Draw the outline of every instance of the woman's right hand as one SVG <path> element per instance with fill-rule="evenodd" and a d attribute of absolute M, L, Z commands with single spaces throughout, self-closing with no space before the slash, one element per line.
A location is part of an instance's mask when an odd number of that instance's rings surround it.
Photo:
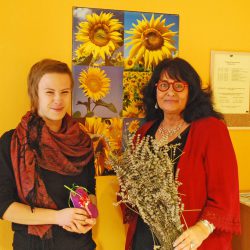
<path fill-rule="evenodd" d="M 56 220 L 58 225 L 63 227 L 66 230 L 72 232 L 79 233 L 83 233 L 83 234 L 89 231 L 96 223 L 96 219 L 90 218 L 86 210 L 81 208 L 64 208 L 66 209 L 59 210 L 57 211 Z"/>

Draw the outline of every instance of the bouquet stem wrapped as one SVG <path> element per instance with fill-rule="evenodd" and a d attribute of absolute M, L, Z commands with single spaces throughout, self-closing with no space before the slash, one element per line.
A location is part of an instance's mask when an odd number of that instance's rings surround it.
<path fill-rule="evenodd" d="M 121 189 L 118 194 L 121 198 L 120 203 L 124 203 L 133 210 L 138 212 L 141 217 L 149 226 L 153 234 L 155 244 L 154 249 L 169 250 L 173 250 L 173 243 L 182 231 L 182 225 L 180 220 L 180 216 L 183 208 L 178 192 L 178 187 L 180 184 L 177 179 L 178 173 L 174 177 L 173 168 L 173 160 L 169 158 L 168 151 L 172 149 L 166 144 L 162 146 L 156 140 L 149 136 L 142 138 L 130 135 L 128 138 L 127 146 L 123 154 L 118 157 L 111 157 L 109 161 L 117 175 Z"/>

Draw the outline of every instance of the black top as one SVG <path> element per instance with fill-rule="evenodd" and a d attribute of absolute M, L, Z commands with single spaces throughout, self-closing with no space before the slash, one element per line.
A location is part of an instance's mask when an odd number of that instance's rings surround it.
<path fill-rule="evenodd" d="M 37 236 L 32 236 L 27 234 L 27 225 L 12 223 L 12 228 L 14 232 L 14 239 L 13 244 L 14 250 L 26 250 L 30 249 L 35 250 L 41 250 L 39 249 L 47 250 L 51 249 L 56 250 L 70 249 L 81 250 L 91 250 L 95 249 L 95 244 L 92 238 L 92 233 L 90 230 L 88 233 L 84 234 L 71 233 L 56 225 L 52 226 L 53 235 L 52 244 L 41 239 Z M 42 178 L 45 184 L 47 192 L 56 204 L 59 209 L 68 208 L 69 191 L 63 186 L 66 185 L 70 187 L 74 184 L 85 187 L 90 193 L 95 194 L 95 179 L 94 158 L 83 169 L 83 170 L 78 176 L 68 176 L 49 171 L 41 168 Z M 11 203 L 16 202 L 14 201 L 20 202 L 17 194 L 17 190 L 13 170 L 10 153 L 10 146 L 11 140 L 14 130 L 10 130 L 3 135 L 0 140 L 0 215 L 1 219 L 4 213 Z"/>
<path fill-rule="evenodd" d="M 149 227 L 143 220 L 139 215 L 134 236 L 132 250 L 153 250 L 154 243 L 152 235 L 152 233 L 149 228 Z M 178 148 L 176 149 L 175 156 L 176 160 L 174 163 L 174 168 L 173 170 L 175 174 L 177 167 L 179 159 L 179 157 L 183 151 L 187 138 L 190 128 L 191 127 L 188 127 L 177 137 L 172 141 L 168 145 L 173 145 L 178 144 Z M 147 132 L 146 135 L 151 135 L 154 139 L 157 130 L 161 122 L 161 120 L 157 120 Z M 168 153 L 170 158 L 172 159 L 172 154 L 173 154 L 172 150 L 169 150 Z M 157 240 L 155 236 L 154 239 L 157 244 Z"/>

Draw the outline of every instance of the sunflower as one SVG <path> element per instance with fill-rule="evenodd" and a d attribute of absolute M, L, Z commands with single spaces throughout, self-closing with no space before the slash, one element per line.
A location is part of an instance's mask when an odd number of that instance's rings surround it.
<path fill-rule="evenodd" d="M 107 132 L 107 124 L 104 122 L 102 122 L 102 118 L 98 117 L 94 117 L 90 118 L 86 118 L 84 123 L 80 123 L 80 128 L 84 131 L 89 134 L 92 139 L 101 135 L 105 137 L 109 136 L 108 135 Z"/>
<path fill-rule="evenodd" d="M 122 119 L 118 118 L 114 118 L 107 120 L 109 121 L 108 130 L 109 136 L 109 140 L 111 151 L 115 151 L 116 152 L 120 151 L 122 147 Z"/>
<path fill-rule="evenodd" d="M 133 23 L 133 28 L 125 32 L 131 35 L 124 40 L 130 41 L 126 44 L 126 48 L 132 46 L 132 47 L 129 53 L 129 58 L 135 58 L 135 62 L 144 62 L 144 67 L 147 69 L 158 64 L 162 59 L 172 57 L 172 53 L 177 50 L 175 49 L 173 37 L 178 33 L 170 30 L 171 27 L 175 25 L 175 22 L 165 26 L 166 19 L 162 19 L 164 15 L 161 15 L 155 19 L 153 14 L 151 17 L 150 22 L 142 13 L 143 20 L 137 20 L 137 25 Z"/>
<path fill-rule="evenodd" d="M 99 68 L 88 68 L 88 70 L 87 71 L 83 70 L 80 74 L 79 81 L 81 84 L 80 86 L 87 97 L 93 99 L 94 101 L 98 101 L 99 100 L 108 94 L 110 90 L 110 80 L 107 76 L 104 70 L 102 70 Z"/>
<path fill-rule="evenodd" d="M 117 53 L 115 58 L 117 62 L 119 62 L 123 63 L 124 59 L 122 53 L 123 52 L 119 52 Z"/>
<path fill-rule="evenodd" d="M 134 133 L 138 130 L 140 123 L 138 120 L 134 120 L 130 122 L 128 127 L 128 131 L 131 133 Z"/>
<path fill-rule="evenodd" d="M 76 34 L 76 41 L 83 42 L 82 47 L 85 51 L 85 54 L 92 55 L 94 60 L 99 60 L 100 56 L 104 61 L 107 56 L 111 56 L 114 51 L 121 46 L 122 40 L 123 42 L 122 34 L 120 31 L 123 27 L 122 23 L 118 19 L 114 18 L 112 13 L 107 13 L 101 12 L 100 15 L 95 13 L 86 15 L 86 21 L 80 23 L 78 28 L 78 32 Z"/>
<path fill-rule="evenodd" d="M 132 69 L 135 65 L 135 59 L 133 58 L 128 58 L 124 61 L 124 65 L 125 69 Z"/>
<path fill-rule="evenodd" d="M 136 107 L 136 103 L 134 102 L 133 102 L 128 106 L 124 108 L 126 109 L 123 109 L 123 117 L 129 118 L 138 117 L 138 116 L 140 112 L 140 110 Z"/>
<path fill-rule="evenodd" d="M 89 54 L 86 54 L 85 48 L 84 50 L 82 43 L 76 50 L 75 52 L 77 59 L 78 59 L 89 56 Z"/>
<path fill-rule="evenodd" d="M 95 157 L 95 171 L 97 176 L 101 175 L 106 167 L 106 163 L 105 163 L 108 158 L 109 153 L 110 149 L 108 142 L 107 135 L 108 130 L 107 129 L 107 125 L 104 121 L 103 123 L 101 118 L 86 118 L 84 124 L 80 123 L 80 128 L 87 133 L 88 133 L 91 138 L 93 142 L 94 151 Z"/>

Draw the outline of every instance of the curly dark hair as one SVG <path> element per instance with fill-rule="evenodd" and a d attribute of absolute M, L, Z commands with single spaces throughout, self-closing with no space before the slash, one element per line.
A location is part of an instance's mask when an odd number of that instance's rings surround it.
<path fill-rule="evenodd" d="M 158 64 L 155 68 L 153 72 L 152 76 L 148 83 L 143 90 L 143 101 L 146 114 L 146 120 L 163 119 L 163 110 L 155 108 L 156 100 L 156 88 L 155 84 L 159 81 L 162 71 L 166 71 L 170 78 L 174 80 L 182 81 L 187 82 L 189 87 L 189 91 L 187 103 L 185 108 L 182 113 L 182 116 L 185 121 L 189 123 L 198 119 L 208 117 L 215 117 L 219 119 L 223 119 L 223 115 L 220 113 L 214 110 L 211 98 L 211 90 L 203 90 L 201 87 L 201 80 L 198 74 L 192 66 L 186 61 L 182 59 L 177 57 L 178 58 L 165 59 Z"/>

